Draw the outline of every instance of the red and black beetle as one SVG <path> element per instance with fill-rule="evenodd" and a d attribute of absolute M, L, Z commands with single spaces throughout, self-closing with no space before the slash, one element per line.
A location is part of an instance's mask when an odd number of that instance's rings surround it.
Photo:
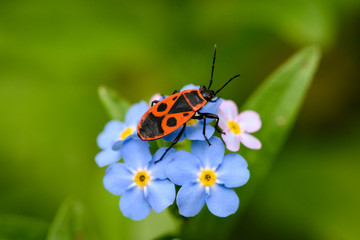
<path fill-rule="evenodd" d="M 216 44 L 214 50 L 214 54 L 210 81 L 208 89 L 203 85 L 198 89 L 192 89 L 181 91 L 183 92 L 176 91 L 171 95 L 160 101 L 154 101 L 151 103 L 152 107 L 143 115 L 138 124 L 137 129 L 137 134 L 141 140 L 148 141 L 159 139 L 173 132 L 181 126 L 183 127 L 178 135 L 164 153 L 160 159 L 155 162 L 160 161 L 171 148 L 177 143 L 184 131 L 186 126 L 186 122 L 192 119 L 204 119 L 203 136 L 210 146 L 210 143 L 205 134 L 206 118 L 216 119 L 215 127 L 221 134 L 222 132 L 218 126 L 219 118 L 216 114 L 208 113 L 200 113 L 199 111 L 206 103 L 210 101 L 231 81 L 241 75 L 237 75 L 228 80 L 220 89 L 215 92 L 209 89 L 212 84 L 214 68 L 216 56 Z"/>

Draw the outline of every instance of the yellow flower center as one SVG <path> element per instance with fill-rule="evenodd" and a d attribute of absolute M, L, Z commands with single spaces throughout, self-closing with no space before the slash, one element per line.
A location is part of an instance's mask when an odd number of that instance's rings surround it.
<path fill-rule="evenodd" d="M 133 133 L 134 129 L 132 127 L 128 127 L 126 128 L 121 132 L 120 136 L 120 140 L 123 140 L 127 137 Z"/>
<path fill-rule="evenodd" d="M 189 126 L 194 125 L 198 123 L 198 120 L 196 119 L 191 119 L 185 123 L 187 124 L 185 125 Z"/>
<path fill-rule="evenodd" d="M 135 176 L 134 179 L 137 185 L 141 187 L 146 186 L 150 179 L 150 175 L 146 172 L 148 171 L 140 170 L 142 171 L 138 171 Z"/>
<path fill-rule="evenodd" d="M 238 134 L 240 133 L 240 129 L 239 125 L 235 122 L 233 121 L 229 121 L 228 124 L 228 126 L 231 132 L 235 133 L 233 134 Z"/>
<path fill-rule="evenodd" d="M 216 177 L 216 173 L 215 175 L 214 171 L 207 169 L 209 170 L 203 170 L 201 171 L 199 179 L 201 183 L 205 186 L 211 186 L 215 183 Z"/>

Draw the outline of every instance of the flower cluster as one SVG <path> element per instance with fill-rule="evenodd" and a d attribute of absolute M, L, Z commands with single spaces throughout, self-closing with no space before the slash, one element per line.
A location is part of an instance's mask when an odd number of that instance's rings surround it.
<path fill-rule="evenodd" d="M 100 167 L 107 166 L 103 182 L 106 189 L 114 195 L 121 195 L 119 207 L 123 215 L 134 220 L 141 220 L 148 216 L 152 208 L 156 212 L 161 212 L 176 201 L 180 214 L 186 217 L 196 216 L 206 203 L 210 212 L 219 217 L 226 217 L 236 212 L 239 205 L 239 199 L 233 188 L 242 186 L 247 182 L 250 176 L 247 163 L 243 157 L 236 153 L 225 154 L 225 147 L 221 138 L 214 136 L 215 130 L 210 120 L 206 121 L 205 134 L 209 140 L 210 146 L 205 140 L 203 133 L 204 121 L 192 119 L 188 122 L 180 141 L 186 138 L 192 140 L 190 152 L 171 148 L 161 161 L 157 162 L 165 152 L 165 147 L 158 149 L 152 157 L 150 150 L 150 146 L 148 142 L 140 140 L 136 133 L 136 127 L 139 120 L 149 107 L 148 103 L 143 101 L 133 105 L 128 111 L 124 122 L 111 120 L 97 138 L 97 142 L 102 151 L 96 155 L 95 160 Z M 239 114 L 236 104 L 232 101 L 218 98 L 205 105 L 199 112 L 217 114 L 219 118 L 219 126 L 223 132 L 221 136 L 225 143 L 228 150 L 235 152 L 239 150 L 241 143 L 248 148 L 257 149 L 261 148 L 260 140 L 249 134 L 259 130 L 261 126 L 260 116 L 255 111 L 245 111 Z M 179 129 L 162 138 L 166 141 L 173 141 L 180 131 Z M 163 96 L 156 94 L 151 100 L 162 100 Z M 193 85 L 188 85 L 180 90 L 199 88 Z M 176 194 L 175 184 L 181 187 Z"/>

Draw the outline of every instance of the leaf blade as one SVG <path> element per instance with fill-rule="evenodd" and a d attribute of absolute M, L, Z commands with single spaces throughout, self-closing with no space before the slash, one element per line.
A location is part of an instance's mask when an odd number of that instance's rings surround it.
<path fill-rule="evenodd" d="M 60 207 L 51 225 L 47 235 L 47 240 L 58 240 L 87 239 L 96 239 L 86 219 L 85 209 L 81 203 L 71 198 L 64 201 Z"/>
<path fill-rule="evenodd" d="M 125 117 L 127 111 L 130 106 L 130 103 L 121 97 L 120 97 L 116 91 L 105 86 L 100 86 L 98 89 L 98 95 L 106 110 L 111 119 L 114 120 L 123 121 Z"/>
<path fill-rule="evenodd" d="M 251 177 L 248 183 L 243 187 L 235 189 L 241 201 L 238 213 L 220 221 L 219 218 L 212 215 L 206 210 L 202 210 L 198 216 L 188 221 L 183 225 L 182 234 L 182 238 L 187 239 L 198 239 L 198 233 L 201 233 L 201 238 L 221 239 L 225 239 L 230 235 L 251 197 L 257 186 L 265 176 L 273 161 L 279 153 L 294 122 L 301 105 L 315 73 L 320 59 L 320 50 L 314 46 L 303 48 L 282 65 L 272 74 L 263 83 L 248 100 L 241 109 L 244 110 L 254 110 L 259 113 L 263 123 L 262 129 L 254 135 L 262 141 L 263 145 L 262 149 L 257 151 L 241 148 L 240 153 L 248 161 Z"/>

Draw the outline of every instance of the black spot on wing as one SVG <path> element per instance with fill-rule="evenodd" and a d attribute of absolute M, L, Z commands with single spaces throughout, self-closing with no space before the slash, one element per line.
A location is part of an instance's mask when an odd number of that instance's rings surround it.
<path fill-rule="evenodd" d="M 186 98 L 187 98 L 192 106 L 195 106 L 199 104 L 203 103 L 204 100 L 199 96 L 199 92 L 197 91 L 193 91 L 185 93 Z"/>
<path fill-rule="evenodd" d="M 184 118 L 185 117 L 189 115 L 189 113 L 183 113 Z"/>
<path fill-rule="evenodd" d="M 193 110 L 191 106 L 190 106 L 183 95 L 180 95 L 178 99 L 176 100 L 171 108 L 168 113 L 169 114 L 184 112 L 194 111 Z"/>
<path fill-rule="evenodd" d="M 172 100 L 176 100 L 177 98 L 177 96 L 176 96 L 172 98 Z"/>
<path fill-rule="evenodd" d="M 143 138 L 153 138 L 159 136 L 161 136 L 164 132 L 161 126 L 161 124 L 164 118 L 164 116 L 160 117 L 155 117 L 151 112 L 146 119 L 142 122 L 139 131 Z"/>
<path fill-rule="evenodd" d="M 160 106 L 157 107 L 157 111 L 160 112 L 162 112 L 166 110 L 167 106 L 167 104 L 166 103 L 162 103 L 158 105 Z"/>
<path fill-rule="evenodd" d="M 170 117 L 167 121 L 166 125 L 169 127 L 173 127 L 176 126 L 177 122 L 176 118 L 172 117 Z"/>

